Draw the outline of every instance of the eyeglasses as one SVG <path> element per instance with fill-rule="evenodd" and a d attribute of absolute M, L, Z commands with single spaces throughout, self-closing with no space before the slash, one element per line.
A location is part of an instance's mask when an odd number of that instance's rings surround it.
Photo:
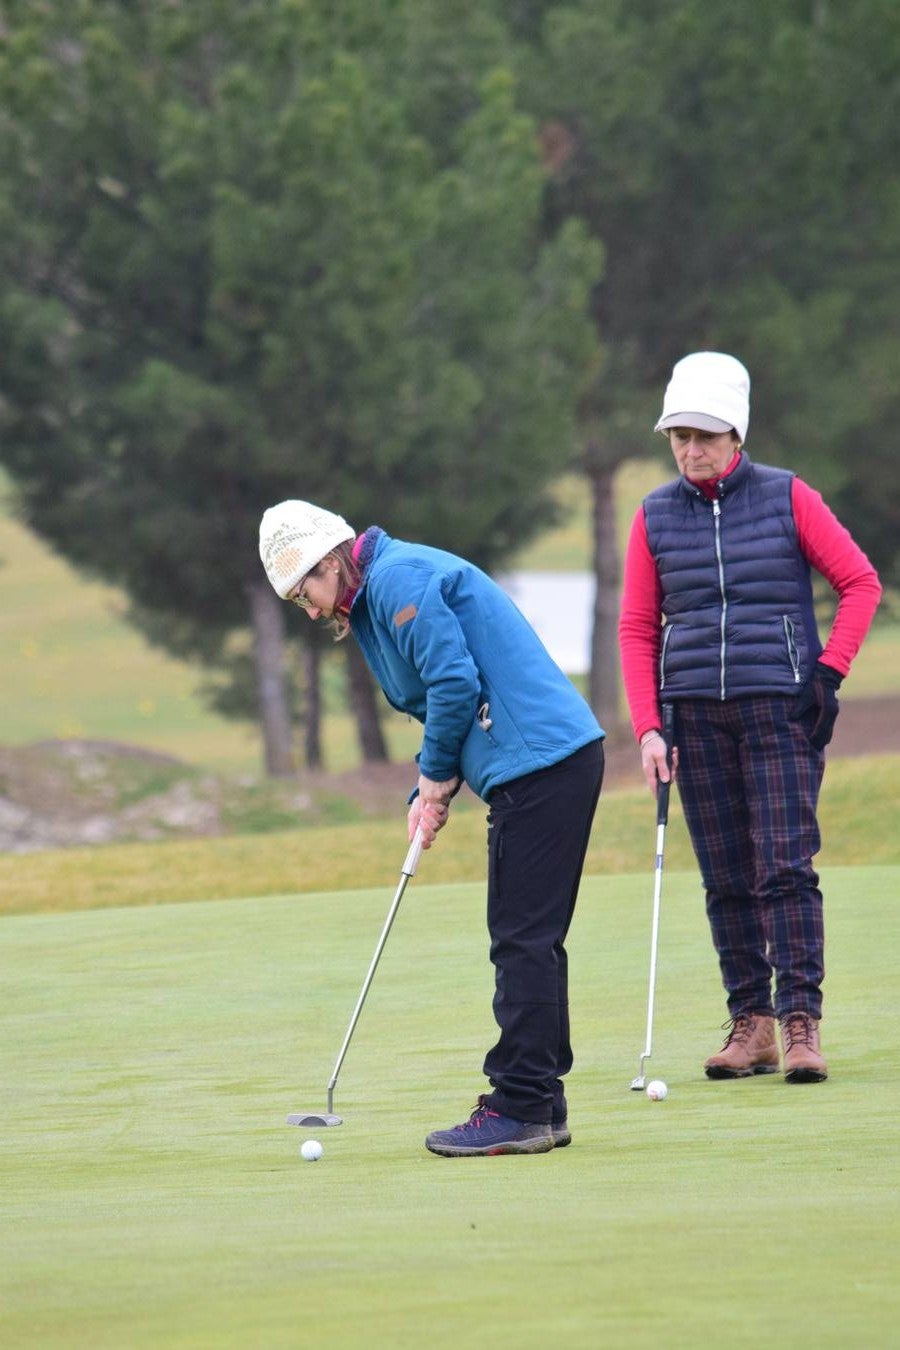
<path fill-rule="evenodd" d="M 312 609 L 312 603 L 300 590 L 296 595 L 290 595 L 287 597 L 292 605 L 296 605 L 302 609 Z"/>
<path fill-rule="evenodd" d="M 305 594 L 305 589 L 310 579 L 320 576 L 322 564 L 320 562 L 311 570 L 303 580 L 295 594 L 287 596 L 292 603 L 305 610 L 309 610 L 312 606 L 312 603 Z"/>

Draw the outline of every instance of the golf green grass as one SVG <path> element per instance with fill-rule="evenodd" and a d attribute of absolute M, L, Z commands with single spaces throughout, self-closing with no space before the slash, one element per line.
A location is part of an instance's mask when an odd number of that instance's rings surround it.
<path fill-rule="evenodd" d="M 326 1085 L 394 888 L 10 917 L 2 921 L 2 1125 L 0 1345 L 32 1348 L 333 1347 L 516 1347 L 885 1347 L 897 1344 L 898 1069 L 893 1001 L 900 867 L 825 868 L 829 947 L 824 1044 L 832 1075 L 825 1084 L 789 1088 L 779 1076 L 710 1084 L 699 1073 L 703 1058 L 721 1043 L 724 1009 L 695 872 L 668 872 L 664 883 L 656 1030 L 650 1072 L 669 1081 L 669 1099 L 656 1105 L 629 1089 L 644 1043 L 652 876 L 587 878 L 570 939 L 575 1067 L 568 1084 L 573 1147 L 536 1157 L 439 1160 L 421 1146 L 426 1131 L 464 1119 L 482 1086 L 480 1060 L 494 1033 L 481 884 L 410 884 L 334 1095 L 344 1126 L 320 1133 L 325 1157 L 311 1165 L 298 1156 L 306 1132 L 285 1126 L 289 1110 L 324 1110 Z"/>

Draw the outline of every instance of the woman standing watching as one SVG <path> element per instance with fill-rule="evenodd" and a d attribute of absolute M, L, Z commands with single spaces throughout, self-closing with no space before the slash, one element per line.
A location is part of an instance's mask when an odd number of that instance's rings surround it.
<path fill-rule="evenodd" d="M 571 921 L 603 772 L 603 733 L 583 698 L 558 668 L 513 602 L 485 573 L 456 555 L 392 538 L 375 525 L 358 536 L 342 517 L 303 501 L 290 500 L 266 510 L 260 529 L 260 556 L 277 594 L 303 607 L 311 619 L 326 619 L 342 637 L 351 632 L 390 704 L 424 724 L 417 789 L 408 816 L 409 838 L 420 828 L 427 849 L 447 820 L 451 801 L 463 781 L 488 804 L 488 922 L 495 975 L 494 1013 L 501 1035 L 483 1063 L 492 1091 L 481 1094 L 469 1121 L 450 1129 L 433 1131 L 424 1142 L 432 1152 L 446 1156 L 544 1152 L 571 1142 L 562 1077 L 571 1067 L 565 938 Z"/>
<path fill-rule="evenodd" d="M 749 374 L 734 356 L 698 351 L 675 364 L 656 428 L 667 436 L 680 477 L 647 495 L 633 520 L 626 555 L 620 637 L 624 680 L 644 774 L 652 790 L 668 777 L 660 704 L 672 703 L 675 710 L 675 776 L 706 892 L 706 907 L 731 1017 L 725 1045 L 704 1064 L 708 1078 L 737 1078 L 779 1070 L 774 1021 L 780 1022 L 785 1078 L 790 1083 L 816 1082 L 828 1076 L 820 1044 L 824 950 L 823 905 L 812 859 L 821 846 L 816 811 L 825 754 L 838 710 L 837 692 L 867 632 L 882 591 L 869 561 L 815 491 L 789 471 L 754 464 L 742 448 L 749 422 Z M 839 597 L 836 614 L 824 648 L 816 628 L 810 568 L 822 574 Z"/>

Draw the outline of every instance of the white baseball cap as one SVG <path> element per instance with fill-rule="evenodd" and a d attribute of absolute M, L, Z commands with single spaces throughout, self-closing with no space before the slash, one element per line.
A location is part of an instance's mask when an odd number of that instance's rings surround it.
<path fill-rule="evenodd" d="M 265 511 L 260 524 L 259 541 L 260 556 L 271 585 L 283 600 L 291 591 L 337 544 L 355 539 L 355 532 L 342 517 L 305 501 L 286 500 Z"/>
<path fill-rule="evenodd" d="M 662 413 L 654 429 L 663 432 L 673 427 L 684 426 L 719 433 L 735 430 L 741 443 L 745 440 L 749 421 L 749 403 L 750 377 L 744 365 L 733 356 L 716 352 L 697 352 L 684 357 L 675 364 L 665 393 Z"/>

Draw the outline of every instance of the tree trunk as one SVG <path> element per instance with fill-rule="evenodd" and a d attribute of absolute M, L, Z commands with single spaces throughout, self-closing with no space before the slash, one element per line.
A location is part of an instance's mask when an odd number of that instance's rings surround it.
<path fill-rule="evenodd" d="M 305 697 L 304 742 L 305 764 L 310 768 L 321 768 L 323 761 L 321 731 L 322 719 L 321 692 L 321 647 L 316 641 L 304 642 L 304 681 Z"/>
<path fill-rule="evenodd" d="M 284 618 L 281 603 L 266 578 L 248 580 L 246 587 L 253 631 L 260 718 L 263 737 L 266 774 L 271 777 L 287 777 L 293 775 L 295 768 L 292 750 L 292 730 L 286 683 L 286 656 Z"/>
<path fill-rule="evenodd" d="M 358 646 L 351 639 L 346 643 L 351 704 L 356 718 L 360 748 L 365 762 L 386 762 L 389 757 L 380 721 L 374 682 Z"/>
<path fill-rule="evenodd" d="M 619 682 L 618 629 L 620 562 L 616 533 L 614 478 L 615 468 L 591 463 L 588 459 L 588 473 L 592 486 L 593 566 L 596 581 L 591 648 L 591 666 L 589 686 L 589 702 L 598 719 L 607 731 L 619 724 Z"/>

